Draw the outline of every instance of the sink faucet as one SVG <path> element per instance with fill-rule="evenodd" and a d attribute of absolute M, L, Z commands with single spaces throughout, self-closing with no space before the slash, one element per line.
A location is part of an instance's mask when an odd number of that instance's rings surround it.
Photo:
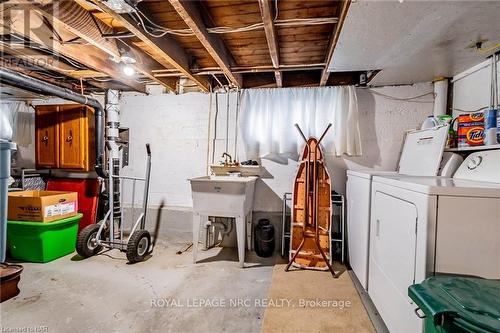
<path fill-rule="evenodd" d="M 224 163 L 226 165 L 231 165 L 233 162 L 231 155 L 230 155 L 226 152 L 225 151 L 222 155 L 223 158 L 225 158 Z M 229 158 L 229 164 L 227 160 L 227 159 Z"/>

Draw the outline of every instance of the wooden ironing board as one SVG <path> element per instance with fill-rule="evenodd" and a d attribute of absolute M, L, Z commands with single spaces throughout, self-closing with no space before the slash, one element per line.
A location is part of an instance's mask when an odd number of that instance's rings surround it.
<path fill-rule="evenodd" d="M 331 180 L 324 162 L 324 156 L 319 144 L 331 126 L 330 123 L 319 140 L 312 137 L 307 140 L 299 127 L 295 125 L 306 143 L 298 169 L 295 181 L 292 200 L 292 212 L 289 262 L 286 268 L 287 272 L 291 265 L 303 269 L 330 270 L 333 276 L 338 277 L 331 265 L 331 237 L 330 231 L 332 211 L 331 202 Z"/>

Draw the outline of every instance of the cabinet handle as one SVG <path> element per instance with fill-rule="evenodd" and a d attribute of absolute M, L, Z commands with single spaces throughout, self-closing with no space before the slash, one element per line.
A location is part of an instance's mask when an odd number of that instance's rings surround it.
<path fill-rule="evenodd" d="M 380 226 L 380 219 L 376 219 L 376 234 L 377 238 L 379 236 Z"/>
<path fill-rule="evenodd" d="M 49 139 L 48 135 L 48 131 L 45 131 L 45 134 L 41 140 L 43 142 L 47 145 Z"/>
<path fill-rule="evenodd" d="M 69 131 L 69 136 L 67 136 L 66 140 L 67 142 L 71 142 L 73 138 L 72 134 L 72 130 Z"/>

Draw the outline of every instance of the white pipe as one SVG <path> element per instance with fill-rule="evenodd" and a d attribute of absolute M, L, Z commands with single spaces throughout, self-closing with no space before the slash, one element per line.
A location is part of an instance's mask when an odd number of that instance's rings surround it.
<path fill-rule="evenodd" d="M 445 115 L 447 110 L 447 102 L 448 84 L 448 80 L 444 77 L 434 81 L 434 93 L 435 97 L 434 102 L 434 110 L 433 115 L 436 117 L 441 115 Z"/>

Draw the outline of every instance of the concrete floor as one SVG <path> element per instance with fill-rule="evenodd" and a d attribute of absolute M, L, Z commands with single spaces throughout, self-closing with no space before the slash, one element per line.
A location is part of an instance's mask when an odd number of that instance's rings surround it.
<path fill-rule="evenodd" d="M 114 250 L 83 260 L 75 253 L 46 264 L 23 263 L 24 269 L 20 283 L 21 293 L 15 298 L 1 304 L 1 330 L 39 327 L 38 332 L 157 332 L 259 332 L 265 308 L 255 305 L 255 299 L 266 299 L 270 285 L 274 262 L 282 260 L 276 258 L 264 259 L 256 257 L 254 253 L 247 252 L 247 267 L 242 269 L 238 266 L 236 248 L 217 248 L 206 251 L 199 251 L 199 263 L 192 265 L 192 254 L 190 250 L 180 255 L 174 254 L 188 243 L 192 235 L 188 232 L 175 232 L 158 241 L 153 254 L 147 261 L 132 265 L 127 264 L 125 254 Z M 248 302 L 238 305 L 230 300 L 238 299 Z M 221 306 L 215 303 L 221 299 L 226 303 Z"/>

